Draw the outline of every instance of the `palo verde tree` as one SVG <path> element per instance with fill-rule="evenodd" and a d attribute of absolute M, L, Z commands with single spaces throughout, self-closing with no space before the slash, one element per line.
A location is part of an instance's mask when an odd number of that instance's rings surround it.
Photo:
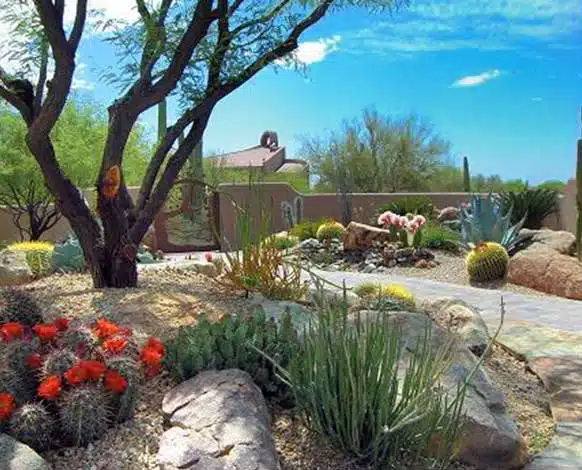
<path fill-rule="evenodd" d="M 332 11 L 355 7 L 381 12 L 402 5 L 406 0 L 159 0 L 134 0 L 140 20 L 120 27 L 109 39 L 121 49 L 122 65 L 110 68 L 120 72 L 116 78 L 123 81 L 123 92 L 108 108 L 108 131 L 96 186 L 98 192 L 97 215 L 82 200 L 79 189 L 65 176 L 50 136 L 70 94 L 76 63 L 76 55 L 88 22 L 87 0 L 0 0 L 0 7 L 8 8 L 16 2 L 34 13 L 38 27 L 33 43 L 47 51 L 54 67 L 47 67 L 46 60 L 37 62 L 40 69 L 35 77 L 36 87 L 29 80 L 32 76 L 12 76 L 0 70 L 0 96 L 19 111 L 28 128 L 26 141 L 39 166 L 60 211 L 68 220 L 80 241 L 96 287 L 129 287 L 137 284 L 136 254 L 138 246 L 167 197 L 178 175 L 199 141 L 217 103 L 240 87 L 269 65 L 293 56 L 301 35 Z M 179 118 L 171 125 L 154 150 L 136 200 L 130 198 L 123 172 L 123 155 L 130 133 L 141 115 L 170 96 L 177 96 L 181 105 Z M 10 39 L 2 48 L 18 47 Z M 185 138 L 178 143 L 178 138 L 183 132 Z M 16 42 L 19 31 L 13 31 Z M 66 16 L 65 11 L 75 12 Z"/>

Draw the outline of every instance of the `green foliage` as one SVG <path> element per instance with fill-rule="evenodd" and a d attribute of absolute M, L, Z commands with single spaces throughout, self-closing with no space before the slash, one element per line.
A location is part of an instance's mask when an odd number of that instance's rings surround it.
<path fill-rule="evenodd" d="M 329 221 L 320 225 L 316 233 L 316 237 L 320 242 L 325 241 L 336 239 L 341 239 L 346 230 L 344 226 L 340 223 L 335 221 Z"/>
<path fill-rule="evenodd" d="M 433 224 L 429 223 L 422 228 L 422 239 L 420 245 L 422 247 L 434 250 L 441 250 L 453 253 L 458 253 L 461 245 L 461 237 L 459 233 L 437 224 Z"/>
<path fill-rule="evenodd" d="M 516 224 L 511 225 L 512 210 L 505 211 L 502 201 L 490 194 L 486 197 L 482 197 L 477 195 L 472 196 L 470 207 L 460 207 L 460 217 L 462 233 L 462 239 L 465 246 L 469 246 L 469 244 L 477 245 L 481 242 L 489 241 L 499 243 L 509 251 L 513 248 L 518 239 L 519 231 L 523 225 L 525 217 Z"/>
<path fill-rule="evenodd" d="M 205 315 L 201 315 L 196 326 L 181 327 L 176 337 L 167 344 L 166 366 L 172 375 L 182 381 L 189 379 L 202 370 L 238 368 L 248 372 L 267 395 L 282 398 L 284 390 L 280 381 L 276 378 L 273 366 L 258 350 L 264 352 L 286 366 L 297 350 L 297 333 L 292 326 L 291 315 L 288 311 L 283 314 L 278 325 L 273 319 L 267 319 L 263 309 L 257 309 L 254 314 L 245 316 L 227 316 L 217 323 L 210 323 Z"/>
<path fill-rule="evenodd" d="M 559 192 L 562 192 L 566 186 L 566 182 L 558 180 L 548 180 L 546 181 L 541 183 L 536 186 L 536 188 L 545 189 L 551 190 Z"/>
<path fill-rule="evenodd" d="M 522 226 L 529 229 L 540 229 L 546 217 L 559 211 L 559 193 L 554 190 L 542 188 L 536 188 L 519 191 L 503 192 L 498 195 L 503 205 L 505 215 L 511 207 L 511 223 L 516 224 L 522 219 L 526 218 Z"/>
<path fill-rule="evenodd" d="M 393 201 L 393 202 L 382 206 L 378 208 L 377 213 L 380 214 L 389 211 L 401 216 L 405 216 L 409 214 L 422 215 L 428 220 L 432 219 L 434 216 L 435 207 L 429 197 L 423 196 L 410 196 L 405 198 Z"/>
<path fill-rule="evenodd" d="M 503 246 L 497 243 L 489 242 L 476 245 L 468 254 L 466 260 L 467 270 L 471 281 L 480 282 L 486 282 L 501 279 L 504 277 L 507 271 L 509 260 L 509 255 Z"/>
<path fill-rule="evenodd" d="M 291 236 L 269 236 L 264 242 L 263 246 L 267 248 L 271 248 L 279 250 L 287 250 L 293 247 L 297 244 L 298 238 Z"/>
<path fill-rule="evenodd" d="M 296 224 L 289 232 L 290 235 L 298 237 L 301 242 L 308 239 L 315 239 L 317 232 L 318 228 L 324 223 L 330 221 L 327 219 L 321 219 L 317 221 L 304 220 Z"/>
<path fill-rule="evenodd" d="M 54 442 L 55 422 L 52 415 L 42 403 L 27 403 L 16 410 L 10 418 L 9 427 L 9 433 L 19 441 L 31 447 L 37 451 L 43 451 L 49 449 Z"/>
<path fill-rule="evenodd" d="M 298 352 L 286 367 L 281 367 L 281 374 L 290 386 L 298 406 L 304 413 L 312 429 L 328 436 L 333 444 L 364 462 L 381 468 L 395 462 L 406 452 L 419 459 L 429 453 L 431 435 L 440 434 L 442 446 L 434 453 L 443 466 L 450 458 L 461 424 L 464 392 L 461 388 L 453 402 L 438 384 L 438 379 L 449 366 L 450 343 L 438 350 L 432 346 L 429 326 L 410 353 L 404 349 L 401 329 L 383 313 L 379 313 L 377 318 L 361 318 L 359 314 L 350 320 L 346 303 L 340 308 L 324 307 L 318 312 L 317 319 L 305 331 Z"/>
<path fill-rule="evenodd" d="M 52 262 L 53 270 L 58 272 L 73 273 L 77 273 L 84 272 L 86 268 L 85 260 L 81 245 L 76 237 L 69 237 L 62 243 L 55 245 L 53 253 Z"/>
<path fill-rule="evenodd" d="M 435 133 L 431 124 L 425 120 L 414 115 L 396 118 L 368 109 L 363 112 L 361 118 L 344 123 L 341 130 L 323 138 L 303 137 L 300 154 L 309 159 L 311 172 L 319 178 L 314 190 L 321 192 L 335 192 L 342 187 L 346 187 L 349 192 L 388 192 L 426 190 L 427 178 L 448 154 L 450 144 Z"/>
<path fill-rule="evenodd" d="M 22 290 L 13 288 L 9 289 L 0 290 L 0 323 L 9 322 L 16 322 L 30 326 L 43 321 L 41 310 L 39 305 L 32 295 Z"/>
<path fill-rule="evenodd" d="M 67 442 L 76 446 L 83 446 L 101 437 L 107 430 L 110 424 L 111 412 L 108 394 L 102 385 L 94 384 L 87 384 L 72 388 L 64 392 L 60 402 L 59 413 L 61 429 Z"/>

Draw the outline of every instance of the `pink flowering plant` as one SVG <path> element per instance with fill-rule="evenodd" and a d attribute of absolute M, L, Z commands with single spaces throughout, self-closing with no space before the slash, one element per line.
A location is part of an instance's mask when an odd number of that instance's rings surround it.
<path fill-rule="evenodd" d="M 406 246 L 418 247 L 422 238 L 422 228 L 426 222 L 425 216 L 420 215 L 408 214 L 404 216 L 399 215 L 387 210 L 378 217 L 378 225 L 390 231 L 394 240 L 399 240 Z"/>

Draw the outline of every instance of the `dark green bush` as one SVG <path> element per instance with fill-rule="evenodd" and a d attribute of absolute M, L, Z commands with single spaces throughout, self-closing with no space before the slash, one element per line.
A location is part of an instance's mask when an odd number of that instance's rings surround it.
<path fill-rule="evenodd" d="M 461 238 L 460 233 L 456 232 L 445 227 L 442 227 L 436 224 L 427 224 L 422 230 L 422 238 L 420 246 L 431 249 L 447 251 L 453 253 L 458 253 L 461 245 Z"/>
<path fill-rule="evenodd" d="M 236 368 L 247 371 L 267 396 L 277 399 L 285 399 L 287 387 L 276 377 L 273 364 L 258 351 L 264 352 L 286 366 L 297 351 L 298 341 L 296 332 L 292 325 L 290 312 L 284 313 L 279 324 L 272 319 L 267 319 L 263 309 L 258 309 L 253 315 L 243 316 L 228 316 L 216 323 L 212 323 L 202 314 L 195 326 L 181 327 L 178 331 L 177 337 L 167 343 L 165 362 L 168 369 L 173 376 L 182 381 L 187 380 L 203 370 L 214 369 L 218 370 Z"/>
<path fill-rule="evenodd" d="M 276 236 L 269 236 L 264 242 L 263 246 L 267 248 L 273 248 L 279 250 L 286 250 L 291 248 L 297 244 L 297 238 L 292 237 Z"/>
<path fill-rule="evenodd" d="M 383 205 L 378 209 L 378 215 L 387 211 L 390 211 L 396 214 L 403 216 L 410 213 L 424 216 L 428 220 L 432 219 L 434 216 L 435 207 L 429 197 L 423 196 L 411 196 L 396 200 L 391 203 Z"/>
<path fill-rule="evenodd" d="M 533 229 L 541 229 L 545 218 L 559 210 L 559 192 L 555 190 L 543 188 L 534 188 L 521 191 L 502 192 L 498 196 L 503 203 L 504 211 L 504 216 L 512 207 L 511 218 L 511 223 L 515 224 L 525 217 L 524 228 Z"/>

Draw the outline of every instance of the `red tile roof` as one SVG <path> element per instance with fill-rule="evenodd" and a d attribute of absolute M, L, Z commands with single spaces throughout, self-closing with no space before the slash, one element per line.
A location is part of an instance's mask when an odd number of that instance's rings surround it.
<path fill-rule="evenodd" d="M 259 167 L 263 166 L 265 162 L 277 156 L 282 151 L 284 151 L 284 147 L 279 147 L 273 150 L 265 147 L 256 146 L 251 148 L 218 156 L 213 158 L 220 162 L 220 164 L 226 167 L 236 167 L 240 168 L 249 167 Z"/>

